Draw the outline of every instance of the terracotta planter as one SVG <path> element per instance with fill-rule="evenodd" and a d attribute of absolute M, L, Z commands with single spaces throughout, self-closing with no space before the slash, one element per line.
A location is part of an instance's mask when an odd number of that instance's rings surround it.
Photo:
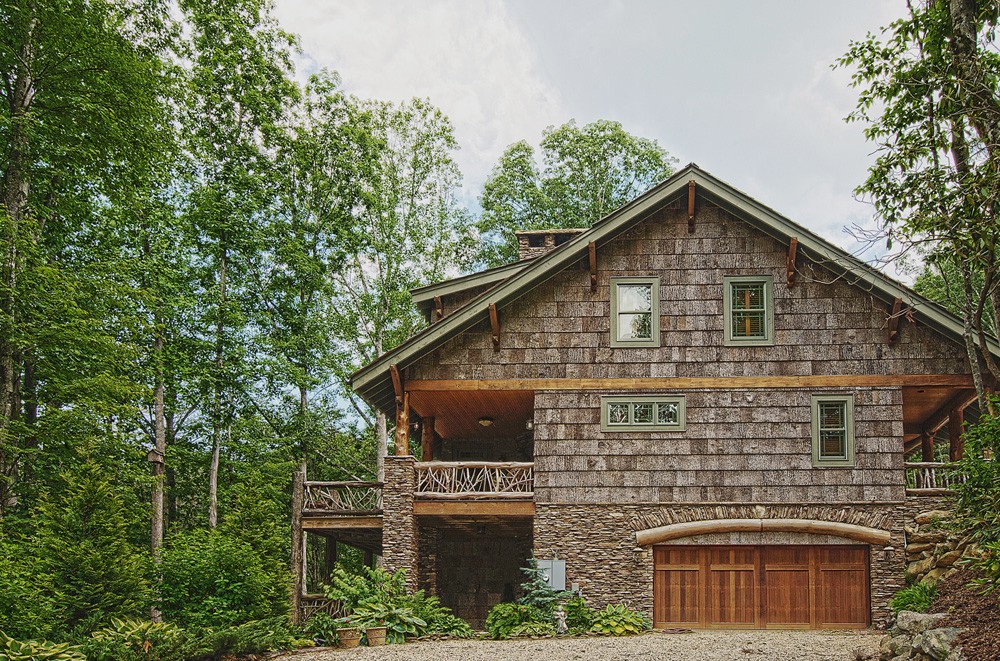
<path fill-rule="evenodd" d="M 347 648 L 354 648 L 359 646 L 361 638 L 361 631 L 356 628 L 337 628 L 338 638 L 338 643 L 340 647 Z"/>
<path fill-rule="evenodd" d="M 365 637 L 368 646 L 381 646 L 386 644 L 386 637 L 387 631 L 386 627 L 370 627 L 365 630 Z"/>

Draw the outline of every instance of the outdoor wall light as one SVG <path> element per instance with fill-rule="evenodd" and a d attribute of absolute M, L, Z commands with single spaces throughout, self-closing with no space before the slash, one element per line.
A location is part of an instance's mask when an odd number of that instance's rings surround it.
<path fill-rule="evenodd" d="M 534 425 L 533 423 L 533 419 L 528 419 L 526 420 L 525 425 L 525 429 L 528 430 L 533 430 Z"/>
<path fill-rule="evenodd" d="M 489 427 L 494 424 L 494 419 L 491 417 L 482 417 L 478 419 L 478 424 L 483 427 Z"/>
<path fill-rule="evenodd" d="M 885 546 L 883 552 L 885 561 L 891 561 L 893 556 L 895 552 L 895 548 L 891 546 Z"/>

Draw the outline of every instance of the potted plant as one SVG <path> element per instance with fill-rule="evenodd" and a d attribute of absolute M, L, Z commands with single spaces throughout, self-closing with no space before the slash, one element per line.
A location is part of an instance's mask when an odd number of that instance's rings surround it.
<path fill-rule="evenodd" d="M 367 646 L 381 646 L 386 644 L 387 628 L 383 620 L 379 620 L 365 627 L 365 638 Z"/>
<path fill-rule="evenodd" d="M 340 647 L 347 648 L 359 647 L 362 635 L 361 630 L 356 622 L 349 616 L 336 619 L 337 627 L 338 643 Z"/>

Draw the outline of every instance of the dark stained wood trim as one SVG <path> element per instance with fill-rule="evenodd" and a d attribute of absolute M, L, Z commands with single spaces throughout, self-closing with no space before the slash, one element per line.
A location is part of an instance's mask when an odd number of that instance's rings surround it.
<path fill-rule="evenodd" d="M 403 382 L 402 377 L 396 364 L 392 364 L 390 367 L 390 371 L 392 383 L 397 405 L 401 405 L 403 396 Z"/>
<path fill-rule="evenodd" d="M 798 242 L 797 237 L 792 237 L 790 240 L 788 252 L 786 260 L 786 272 L 787 288 L 793 288 L 795 281 L 797 272 L 796 267 L 796 262 Z"/>
<path fill-rule="evenodd" d="M 903 302 L 901 297 L 896 297 L 893 304 L 890 316 L 887 321 L 887 341 L 889 345 L 893 345 L 898 341 L 899 327 L 899 323 L 902 312 L 902 304 Z"/>
<path fill-rule="evenodd" d="M 418 516 L 492 516 L 530 517 L 535 515 L 535 504 L 531 501 L 420 501 L 414 501 L 413 506 L 413 513 Z"/>
<path fill-rule="evenodd" d="M 432 416 L 422 418 L 421 437 L 421 461 L 432 461 L 435 432 L 434 427 L 436 419 Z"/>
<path fill-rule="evenodd" d="M 443 305 L 441 296 L 434 296 L 433 300 L 434 304 L 434 309 L 437 320 L 443 319 L 444 314 Z"/>
<path fill-rule="evenodd" d="M 890 387 L 903 386 L 949 386 L 972 387 L 972 375 L 952 374 L 931 374 L 927 375 L 877 375 L 857 376 L 851 375 L 703 378 L 699 377 L 659 378 L 581 379 L 576 378 L 554 379 L 521 379 L 487 380 L 466 379 L 450 380 L 412 380 L 407 383 L 408 391 L 445 391 L 490 390 L 532 391 L 541 390 L 668 390 L 742 388 Z"/>
<path fill-rule="evenodd" d="M 976 401 L 977 397 L 975 390 L 971 390 L 959 393 L 941 407 L 924 421 L 920 430 L 917 430 L 918 433 L 924 431 L 934 434 L 948 423 L 955 409 L 964 409 L 972 403 Z"/>
<path fill-rule="evenodd" d="M 588 245 L 590 278 L 590 287 L 593 294 L 597 289 L 597 272 L 596 249 L 595 241 L 590 241 Z"/>
<path fill-rule="evenodd" d="M 693 233 L 695 230 L 695 213 L 696 191 L 696 181 L 692 178 L 688 184 L 688 197 L 687 201 L 688 221 L 688 229 L 689 233 Z"/>
<path fill-rule="evenodd" d="M 500 345 L 500 326 L 496 304 L 490 302 L 489 307 L 489 315 L 491 326 L 493 347 L 495 351 L 499 351 Z"/>

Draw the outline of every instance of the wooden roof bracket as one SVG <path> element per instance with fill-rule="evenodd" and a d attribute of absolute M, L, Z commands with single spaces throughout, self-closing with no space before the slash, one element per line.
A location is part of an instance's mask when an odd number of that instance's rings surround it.
<path fill-rule="evenodd" d="M 693 179 L 688 182 L 688 233 L 694 233 L 695 229 L 695 210 L 696 188 L 696 183 Z"/>
<path fill-rule="evenodd" d="M 499 351 L 500 347 L 500 327 L 497 309 L 495 303 L 489 303 L 489 315 L 492 333 L 492 342 L 494 351 Z"/>
<path fill-rule="evenodd" d="M 437 320 L 443 319 L 444 314 L 443 305 L 441 296 L 434 296 L 433 300 L 434 304 L 434 310 Z"/>
<path fill-rule="evenodd" d="M 390 372 L 397 406 L 401 406 L 403 401 L 403 381 L 397 366 L 396 364 L 390 364 Z"/>
<path fill-rule="evenodd" d="M 597 289 L 597 272 L 596 249 L 595 241 L 590 241 L 588 245 L 590 278 L 590 288 L 592 293 L 596 293 Z"/>
<path fill-rule="evenodd" d="M 787 287 L 791 289 L 794 285 L 797 273 L 796 264 L 798 241 L 797 237 L 792 237 L 790 240 L 786 263 L 786 271 Z"/>
<path fill-rule="evenodd" d="M 899 331 L 899 322 L 902 315 L 902 297 L 896 297 L 893 305 L 892 310 L 887 322 L 887 341 L 889 345 L 893 345 L 898 341 Z"/>

